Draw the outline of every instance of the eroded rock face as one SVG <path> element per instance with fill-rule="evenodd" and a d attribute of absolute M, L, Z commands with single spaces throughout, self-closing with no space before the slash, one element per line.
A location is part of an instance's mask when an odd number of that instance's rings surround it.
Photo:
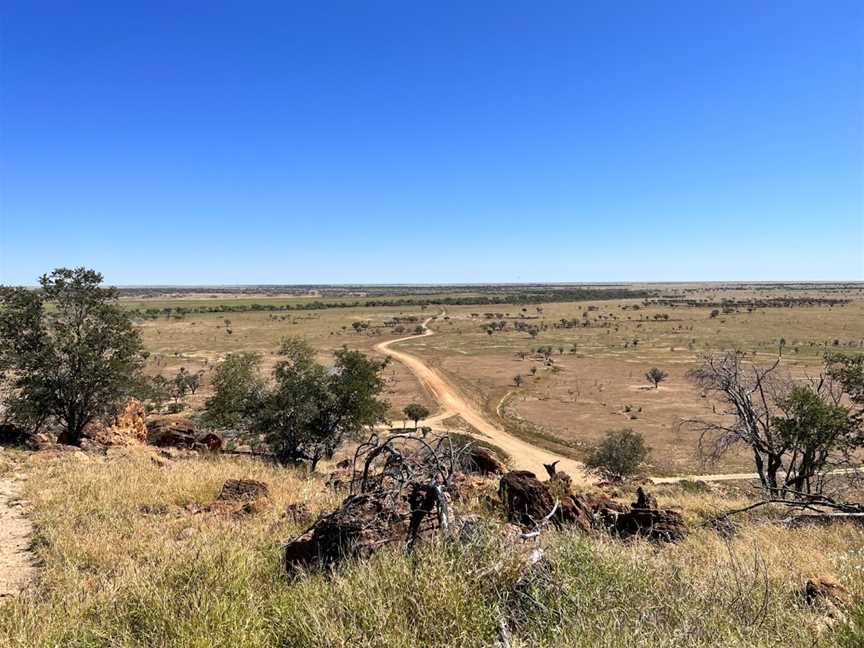
<path fill-rule="evenodd" d="M 549 482 L 541 483 L 531 471 L 510 471 L 502 477 L 499 486 L 499 494 L 507 512 L 508 520 L 530 529 L 535 527 L 551 513 L 557 500 L 558 506 L 550 521 L 558 525 L 575 525 L 585 530 L 591 529 L 593 521 L 593 513 L 588 505 L 569 493 L 557 492 L 559 484 L 553 484 L 556 488 L 556 494 L 550 493 Z"/>
<path fill-rule="evenodd" d="M 417 486 L 408 495 L 402 494 L 394 497 L 393 492 L 377 491 L 348 496 L 336 510 L 319 518 L 306 532 L 284 545 L 284 562 L 286 570 L 292 574 L 298 567 L 331 566 L 348 557 L 367 557 L 380 548 L 395 543 L 404 543 L 433 534 L 440 528 L 432 497 L 434 489 Z M 412 532 L 412 523 L 417 533 Z"/>
<path fill-rule="evenodd" d="M 532 527 L 550 513 L 554 505 L 554 500 L 548 488 L 536 478 L 535 474 L 529 471 L 512 471 L 503 475 L 499 484 L 499 496 L 504 504 L 509 521 L 528 527 Z"/>
<path fill-rule="evenodd" d="M 143 405 L 138 399 L 130 399 L 114 418 L 108 421 L 97 421 L 90 424 L 84 431 L 84 436 L 96 443 L 103 446 L 126 445 L 146 442 L 148 435 L 148 429 L 145 421 L 146 413 Z"/>
<path fill-rule="evenodd" d="M 675 511 L 659 508 L 656 499 L 640 486 L 637 490 L 637 498 L 629 510 L 619 513 L 614 519 L 614 530 L 621 538 L 642 537 L 655 541 L 675 542 L 682 539 L 686 536 L 687 530 L 681 514 Z"/>
<path fill-rule="evenodd" d="M 163 447 L 193 448 L 196 442 L 196 436 L 197 430 L 195 424 L 187 419 L 160 418 L 148 421 L 146 440 L 148 444 Z"/>
<path fill-rule="evenodd" d="M 158 418 L 147 421 L 147 431 L 146 442 L 150 445 L 165 448 L 172 447 L 203 451 L 218 452 L 222 450 L 224 445 L 224 438 L 219 434 L 209 430 L 200 433 L 193 421 L 186 419 L 164 418 Z"/>

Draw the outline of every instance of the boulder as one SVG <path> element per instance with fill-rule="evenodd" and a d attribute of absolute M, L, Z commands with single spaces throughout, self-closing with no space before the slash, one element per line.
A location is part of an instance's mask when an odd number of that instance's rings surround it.
<path fill-rule="evenodd" d="M 230 479 L 225 481 L 217 499 L 220 501 L 250 501 L 268 497 L 269 491 L 268 485 L 260 481 L 245 479 Z"/>
<path fill-rule="evenodd" d="M 367 493 L 350 496 L 334 511 L 320 518 L 307 531 L 284 546 L 284 561 L 286 570 L 292 573 L 297 567 L 319 565 L 330 566 L 349 556 L 367 557 L 381 546 L 406 539 L 409 526 L 410 511 L 406 500 L 401 500 L 394 506 L 378 493 Z"/>
<path fill-rule="evenodd" d="M 575 525 L 584 530 L 591 529 L 593 522 L 593 512 L 584 502 L 568 493 L 552 494 L 546 483 L 540 482 L 531 471 L 511 471 L 502 476 L 499 485 L 499 496 L 504 504 L 508 519 L 510 521 L 532 529 L 552 512 L 557 500 L 558 506 L 551 520 L 558 525 Z"/>
<path fill-rule="evenodd" d="M 6 445 L 15 446 L 24 445 L 30 436 L 26 429 L 9 422 L 0 423 L 0 446 Z"/>
<path fill-rule="evenodd" d="M 533 472 L 517 470 L 509 472 L 503 475 L 499 483 L 499 495 L 505 507 L 509 521 L 528 527 L 532 527 L 550 513 L 554 505 L 554 499 L 546 486 L 538 480 Z"/>
<path fill-rule="evenodd" d="M 196 427 L 193 422 L 187 419 L 159 418 L 147 422 L 147 435 L 146 439 L 148 444 L 160 447 L 170 447 L 193 448 L 196 442 Z"/>
<path fill-rule="evenodd" d="M 806 583 L 803 593 L 805 601 L 808 605 L 815 606 L 820 604 L 839 605 L 844 605 L 849 603 L 851 599 L 849 591 L 833 578 L 823 576 L 809 579 Z"/>
<path fill-rule="evenodd" d="M 215 452 L 222 450 L 224 443 L 223 439 L 219 434 L 209 431 L 198 436 L 196 440 L 197 444 L 205 446 L 208 451 Z"/>
<path fill-rule="evenodd" d="M 406 543 L 435 532 L 439 527 L 432 496 L 435 489 L 417 486 L 406 497 L 403 493 L 394 498 L 392 492 L 378 491 L 348 496 L 336 510 L 319 518 L 307 531 L 284 545 L 284 563 L 287 571 L 292 574 L 298 567 L 320 566 L 331 566 L 348 557 L 367 557 L 383 546 L 395 543 Z"/>
<path fill-rule="evenodd" d="M 636 502 L 630 507 L 617 503 L 604 493 L 569 494 L 569 481 L 557 478 L 559 473 L 546 482 L 540 482 L 533 473 L 526 471 L 512 471 L 502 476 L 499 487 L 499 495 L 507 512 L 508 520 L 532 529 L 552 511 L 556 500 L 559 506 L 551 521 L 559 526 L 576 526 L 586 531 L 596 526 L 602 527 L 622 538 L 641 537 L 656 541 L 678 541 L 686 535 L 686 528 L 681 515 L 677 512 L 658 508 L 655 498 L 639 487 Z"/>
<path fill-rule="evenodd" d="M 485 447 L 475 445 L 471 447 L 470 451 L 464 462 L 466 471 L 485 475 L 492 474 L 503 474 L 507 471 L 507 467 L 493 451 Z"/>
<path fill-rule="evenodd" d="M 680 512 L 658 508 L 656 498 L 644 491 L 641 486 L 637 490 L 637 498 L 629 510 L 612 515 L 612 526 L 616 534 L 623 539 L 634 537 L 643 537 L 653 541 L 661 541 L 672 542 L 680 540 L 686 536 L 687 530 Z"/>
<path fill-rule="evenodd" d="M 79 446 L 81 450 L 88 453 L 106 455 L 106 446 L 93 440 L 85 437 L 81 439 L 80 446 Z"/>

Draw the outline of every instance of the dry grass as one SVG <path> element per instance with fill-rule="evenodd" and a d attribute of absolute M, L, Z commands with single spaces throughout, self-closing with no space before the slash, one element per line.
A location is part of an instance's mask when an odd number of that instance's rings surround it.
<path fill-rule="evenodd" d="M 736 495 L 690 487 L 666 487 L 660 501 L 681 507 L 694 531 L 682 544 L 659 547 L 639 542 L 626 545 L 599 534 L 587 536 L 566 532 L 544 534 L 547 559 L 517 585 L 522 571 L 520 553 L 505 546 L 492 516 L 489 533 L 469 544 L 441 541 L 428 544 L 413 558 L 394 548 L 364 562 L 351 562 L 331 574 L 311 572 L 290 580 L 281 572 L 279 543 L 305 526 L 282 516 L 288 504 L 304 502 L 315 512 L 331 508 L 336 500 L 319 479 L 250 460 L 223 458 L 176 461 L 160 468 L 147 449 L 105 461 L 68 457 L 34 461 L 16 453 L 17 470 L 28 472 L 27 493 L 37 531 L 35 547 L 41 567 L 39 581 L 19 599 L 0 604 L 0 647 L 306 646 L 493 646 L 501 619 L 506 619 L 516 646 L 832 646 L 851 630 L 820 612 L 806 608 L 797 593 L 807 576 L 831 574 L 857 595 L 864 593 L 864 531 L 851 525 L 782 529 L 757 516 L 749 518 L 730 542 L 697 525 L 703 515 L 736 504 Z M 269 483 L 274 507 L 241 517 L 189 512 L 186 506 L 211 503 L 225 478 L 255 478 Z M 862 636 L 847 636 L 850 647 Z"/>

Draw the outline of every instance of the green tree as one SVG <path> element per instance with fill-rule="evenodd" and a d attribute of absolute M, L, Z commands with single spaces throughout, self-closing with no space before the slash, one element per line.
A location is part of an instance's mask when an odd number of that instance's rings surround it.
<path fill-rule="evenodd" d="M 412 403 L 403 408 L 403 412 L 406 418 L 413 421 L 416 430 L 419 420 L 427 418 L 430 414 L 430 410 L 421 404 L 416 403 Z"/>
<path fill-rule="evenodd" d="M 855 423 L 849 409 L 829 400 L 808 385 L 797 385 L 792 388 L 789 394 L 779 400 L 778 407 L 784 414 L 773 418 L 773 425 L 786 449 L 784 488 L 800 493 L 810 493 L 821 490 L 822 477 L 838 462 L 845 462 L 861 443 Z"/>
<path fill-rule="evenodd" d="M 12 383 L 9 409 L 14 419 L 35 429 L 52 420 L 64 427 L 60 440 L 76 445 L 80 443 L 84 429 L 93 420 L 115 412 L 118 406 L 139 388 L 143 361 L 140 335 L 125 312 L 117 306 L 117 289 L 102 287 L 103 276 L 94 270 L 60 268 L 40 278 L 41 290 L 7 287 L 0 288 L 0 371 L 6 373 Z"/>
<path fill-rule="evenodd" d="M 157 375 L 153 377 L 148 377 L 143 380 L 139 394 L 141 398 L 149 403 L 149 407 L 157 412 L 161 411 L 165 401 L 170 398 L 172 389 L 170 381 L 162 375 Z"/>
<path fill-rule="evenodd" d="M 646 446 L 642 435 L 629 428 L 607 431 L 603 440 L 591 453 L 585 463 L 587 467 L 600 471 L 614 478 L 622 478 L 633 474 L 650 454 L 650 449 Z"/>
<path fill-rule="evenodd" d="M 658 389 L 661 382 L 665 381 L 668 376 L 668 373 L 656 367 L 649 370 L 645 375 L 647 380 L 653 384 L 655 389 Z"/>
<path fill-rule="evenodd" d="M 252 426 L 253 431 L 265 435 L 269 446 L 278 460 L 284 462 L 307 460 L 313 472 L 321 458 L 330 458 L 335 450 L 343 441 L 376 424 L 385 421 L 389 405 L 378 397 L 386 385 L 382 369 L 388 362 L 371 359 L 358 351 L 343 349 L 335 352 L 335 365 L 331 368 L 325 367 L 315 361 L 313 351 L 304 340 L 296 338 L 289 338 L 283 341 L 279 354 L 283 359 L 277 363 L 273 373 L 274 385 L 261 399 Z"/>
<path fill-rule="evenodd" d="M 230 353 L 214 370 L 211 383 L 213 390 L 212 396 L 206 400 L 201 422 L 207 427 L 242 430 L 248 426 L 250 416 L 254 411 L 255 405 L 260 402 L 266 387 L 264 379 L 258 374 L 261 362 L 260 354 L 250 352 Z"/>

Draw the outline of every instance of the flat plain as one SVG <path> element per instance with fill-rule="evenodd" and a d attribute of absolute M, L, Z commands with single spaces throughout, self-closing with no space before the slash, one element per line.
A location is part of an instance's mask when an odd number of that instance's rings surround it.
<path fill-rule="evenodd" d="M 643 433 L 652 449 L 649 472 L 656 475 L 732 472 L 752 469 L 747 453 L 731 453 L 718 462 L 706 465 L 698 451 L 698 436 L 686 420 L 714 416 L 718 407 L 686 378 L 704 355 L 731 350 L 742 351 L 748 361 L 766 365 L 781 355 L 784 370 L 795 376 L 816 375 L 827 351 L 859 351 L 864 349 L 864 288 L 859 284 L 672 284 L 628 287 L 651 296 L 526 303 L 447 304 L 456 295 L 463 301 L 496 294 L 494 287 L 475 292 L 431 291 L 412 293 L 410 288 L 374 299 L 374 307 L 364 292 L 340 296 L 252 294 L 156 294 L 150 298 L 127 297 L 123 305 L 146 316 L 139 320 L 150 357 L 148 371 L 170 376 L 181 367 L 203 373 L 203 387 L 187 404 L 192 410 L 201 406 L 208 393 L 207 377 L 222 357 L 231 352 L 252 351 L 262 354 L 266 367 L 274 363 L 280 339 L 295 335 L 309 340 L 326 363 L 333 350 L 345 346 L 373 354 L 377 343 L 410 335 L 427 318 L 436 334 L 398 342 L 398 349 L 415 355 L 446 377 L 486 418 L 525 440 L 577 461 L 610 429 L 628 427 Z M 392 421 L 399 422 L 405 404 L 418 401 L 435 411 L 437 402 L 404 364 L 392 361 L 386 370 Z M 654 366 L 668 373 L 668 378 L 655 389 L 644 376 Z"/>

